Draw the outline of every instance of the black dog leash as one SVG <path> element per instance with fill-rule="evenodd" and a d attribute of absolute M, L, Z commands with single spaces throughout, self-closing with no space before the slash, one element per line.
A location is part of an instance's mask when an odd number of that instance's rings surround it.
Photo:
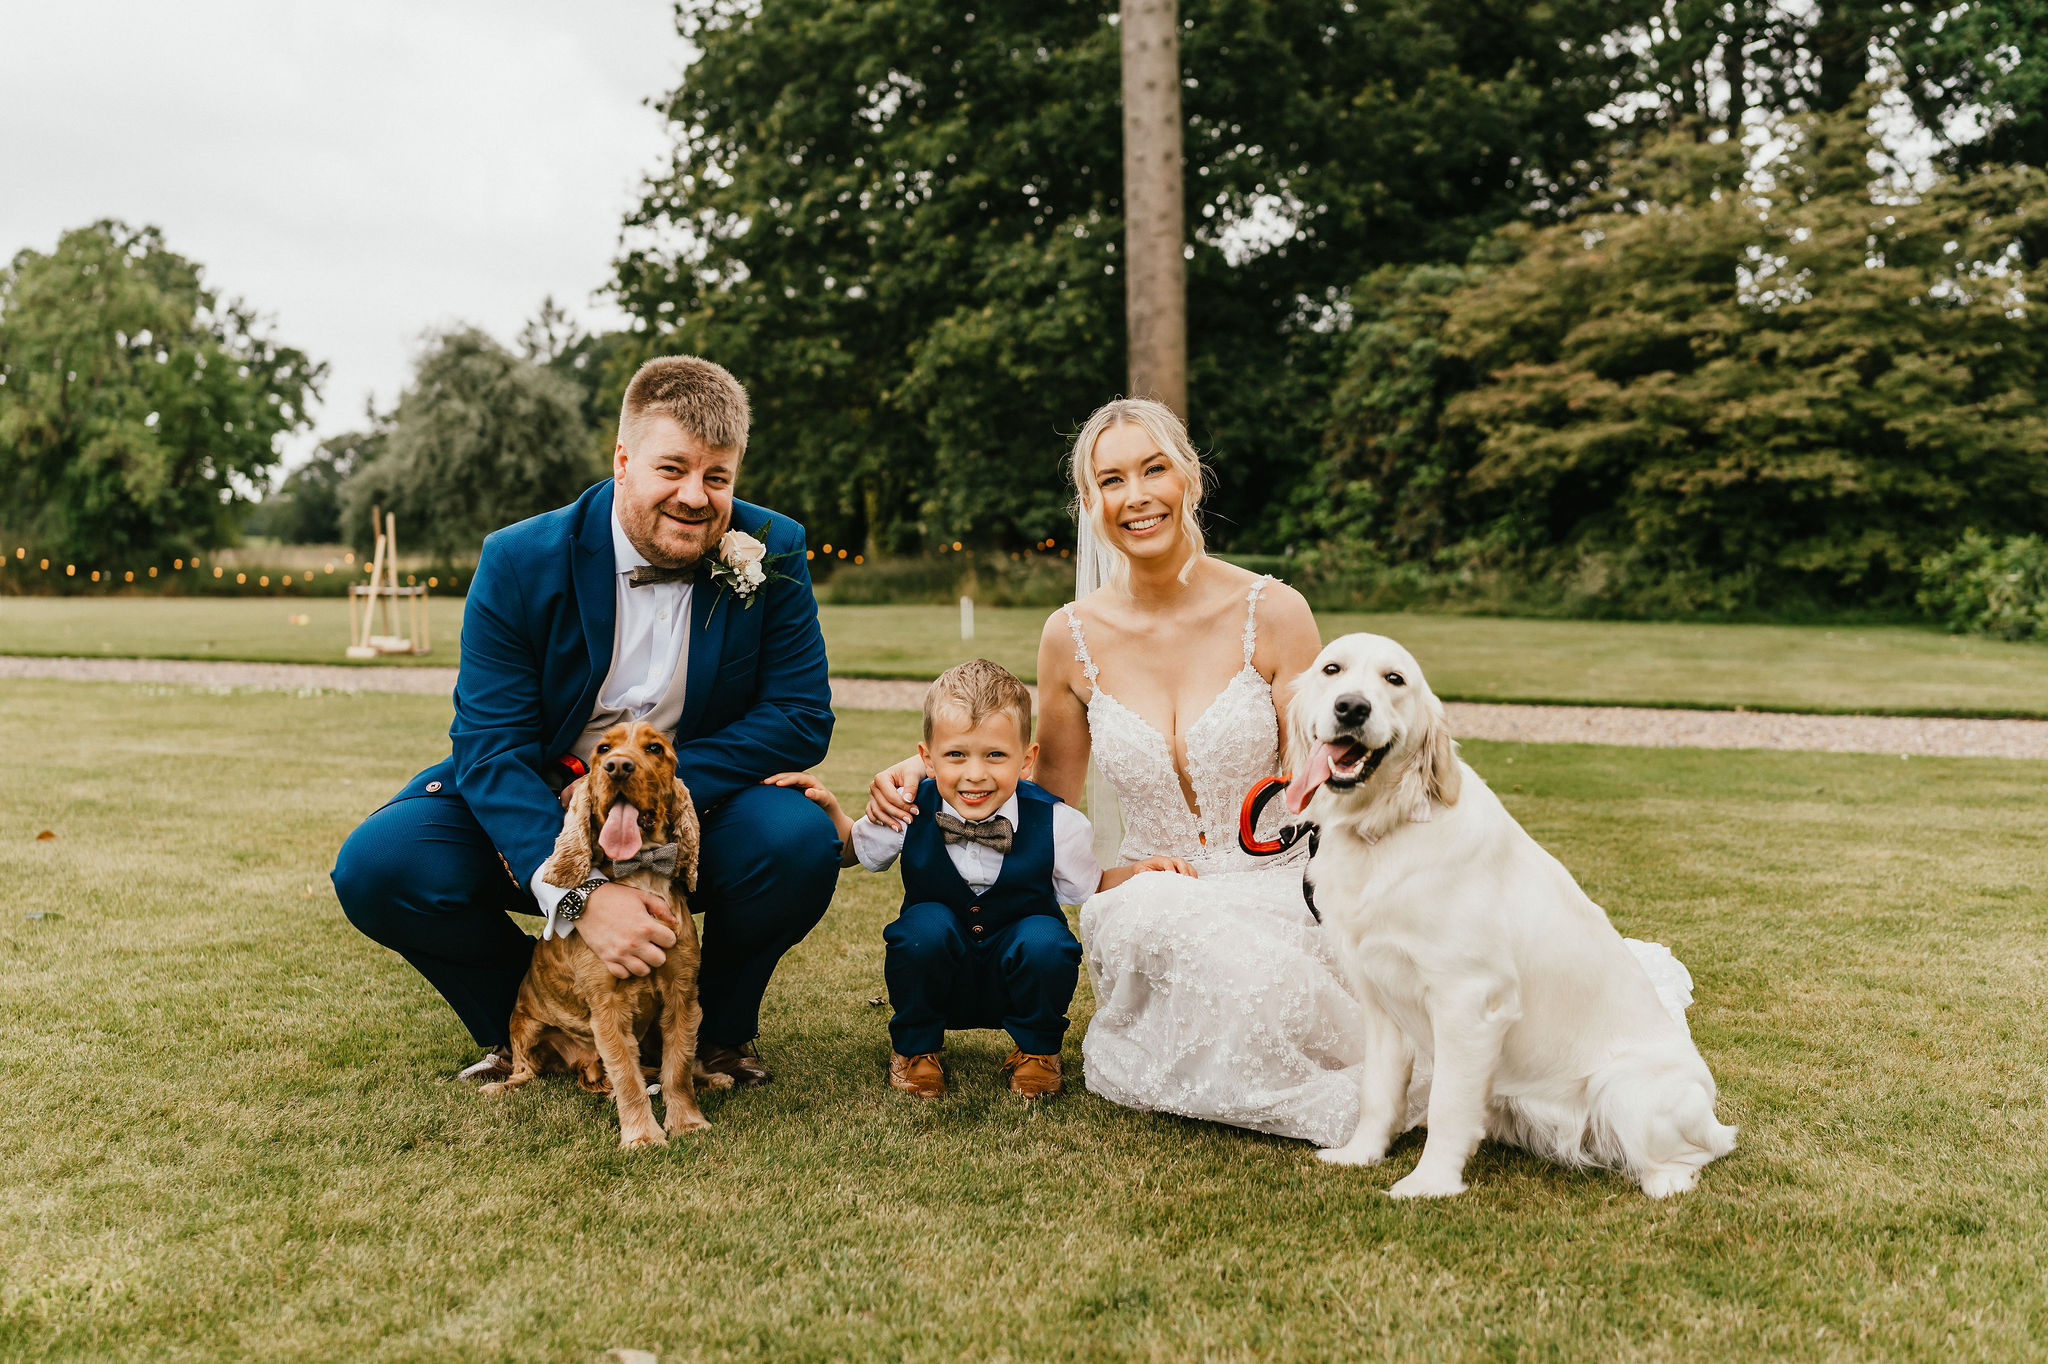
<path fill-rule="evenodd" d="M 1260 840 L 1256 834 L 1257 823 L 1267 806 L 1286 786 L 1291 778 L 1283 776 L 1260 779 L 1248 792 L 1241 806 L 1238 835 L 1240 847 L 1247 854 L 1256 857 L 1268 857 L 1280 854 L 1306 838 L 1311 861 L 1319 848 L 1319 826 L 1305 820 L 1283 826 L 1274 840 Z M 1323 921 L 1314 902 L 1311 887 L 1304 877 L 1303 894 L 1308 910 L 1318 925 Z"/>

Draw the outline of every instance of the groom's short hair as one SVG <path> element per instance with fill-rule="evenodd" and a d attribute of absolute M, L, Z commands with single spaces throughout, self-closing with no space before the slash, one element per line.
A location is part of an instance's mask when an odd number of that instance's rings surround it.
<path fill-rule="evenodd" d="M 730 372 L 718 364 L 695 356 L 665 356 L 646 361 L 632 376 L 622 401 L 618 440 L 624 444 L 648 415 L 665 415 L 714 450 L 743 455 L 749 434 L 750 408 L 746 391 Z"/>
<path fill-rule="evenodd" d="M 937 716 L 946 710 L 964 716 L 970 729 L 978 726 L 991 715 L 1006 712 L 1015 715 L 1022 740 L 1027 746 L 1031 740 L 1033 709 L 1031 693 L 1024 683 L 1006 668 L 987 659 L 976 659 L 954 666 L 940 675 L 928 688 L 924 703 L 923 730 L 926 743 L 932 742 Z"/>

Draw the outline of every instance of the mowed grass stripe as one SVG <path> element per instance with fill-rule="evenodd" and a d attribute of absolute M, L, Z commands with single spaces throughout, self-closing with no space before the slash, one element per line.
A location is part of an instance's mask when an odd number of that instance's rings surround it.
<path fill-rule="evenodd" d="M 1452 700 L 1977 717 L 2048 717 L 2048 646 L 1947 636 L 1935 630 L 1901 626 L 1821 627 L 1509 619 L 1453 615 L 1325 613 L 1318 619 L 1325 639 L 1360 630 L 1392 635 L 1414 651 L 1440 695 Z M 183 658 L 339 664 L 347 641 L 346 603 L 339 600 L 113 598 L 0 598 L 0 654 Z M 821 614 L 833 672 L 838 676 L 925 679 L 966 658 L 984 655 L 1035 681 L 1038 642 L 1047 612 L 1034 608 L 979 608 L 975 638 L 962 641 L 956 609 L 925 606 L 827 606 Z M 434 653 L 422 659 L 398 656 L 365 667 L 458 664 L 461 600 L 432 602 Z"/>
<path fill-rule="evenodd" d="M 897 878 L 847 871 L 831 915 L 777 976 L 762 1045 L 781 1078 L 770 1090 L 709 1098 L 712 1131 L 654 1154 L 622 1155 L 610 1106 L 557 1079 L 493 1102 L 445 1079 L 472 1051 L 452 1016 L 416 975 L 343 922 L 323 876 L 352 824 L 445 747 L 446 703 L 429 697 L 263 694 L 15 682 L 0 691 L 0 1358 L 586 1358 L 621 1344 L 672 1356 L 785 1359 L 1511 1357 L 2022 1357 L 2047 1336 L 2048 1132 L 2041 1095 L 2048 932 L 2038 853 L 2048 829 L 2036 763 L 1469 743 L 1466 754 L 1630 934 L 1669 942 L 1697 977 L 1693 1026 L 1742 1143 L 1685 1198 L 1655 1205 L 1613 1175 L 1567 1172 L 1489 1145 L 1473 1164 L 1471 1194 L 1443 1205 L 1394 1205 L 1382 1191 L 1414 1164 L 1416 1136 L 1376 1171 L 1329 1172 L 1298 1144 L 1112 1107 L 1081 1091 L 1028 1110 L 998 1091 L 999 1035 L 965 1034 L 949 1048 L 956 1094 L 929 1106 L 886 1090 L 880 934 L 900 895 Z M 915 715 L 843 716 L 826 776 L 847 797 L 915 738 Z"/>

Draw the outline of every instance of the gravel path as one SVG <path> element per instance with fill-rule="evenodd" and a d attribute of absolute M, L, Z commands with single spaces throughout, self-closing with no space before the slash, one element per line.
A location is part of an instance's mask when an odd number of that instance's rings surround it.
<path fill-rule="evenodd" d="M 1612 706 L 1545 706 L 1450 702 L 1446 706 L 1453 731 L 1462 738 L 1661 747 L 1740 748 L 2048 759 L 2048 721 L 1958 719 L 1682 710 Z M 142 659 L 0 657 L 0 679 L 33 678 L 276 690 L 310 689 L 447 695 L 453 690 L 456 669 L 436 667 L 363 667 Z M 838 709 L 921 709 L 925 683 L 834 678 L 833 703 Z"/>

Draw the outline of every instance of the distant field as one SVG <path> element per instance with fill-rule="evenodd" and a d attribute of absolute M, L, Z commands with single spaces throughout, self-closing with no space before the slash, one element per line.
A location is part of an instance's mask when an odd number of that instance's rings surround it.
<path fill-rule="evenodd" d="M 1319 618 L 1325 638 L 1363 629 L 1395 636 L 1418 655 L 1438 693 L 1452 699 L 1894 713 L 2048 716 L 2048 647 L 1954 637 L 1914 627 L 1814 627 L 1498 619 L 1450 615 L 1329 613 Z M 250 599 L 208 600 L 139 598 L 0 598 L 0 653 L 339 663 L 347 640 L 346 602 L 338 600 Z M 1046 612 L 1035 608 L 981 608 L 973 642 L 960 640 L 957 609 L 925 606 L 827 606 L 821 612 L 835 674 L 849 676 L 925 678 L 971 655 L 991 656 L 1028 678 L 1035 677 L 1036 645 Z M 424 660 L 392 659 L 393 664 L 455 664 L 462 602 L 441 598 L 432 603 L 433 654 Z M 288 624 L 292 614 L 307 616 L 307 626 Z"/>

